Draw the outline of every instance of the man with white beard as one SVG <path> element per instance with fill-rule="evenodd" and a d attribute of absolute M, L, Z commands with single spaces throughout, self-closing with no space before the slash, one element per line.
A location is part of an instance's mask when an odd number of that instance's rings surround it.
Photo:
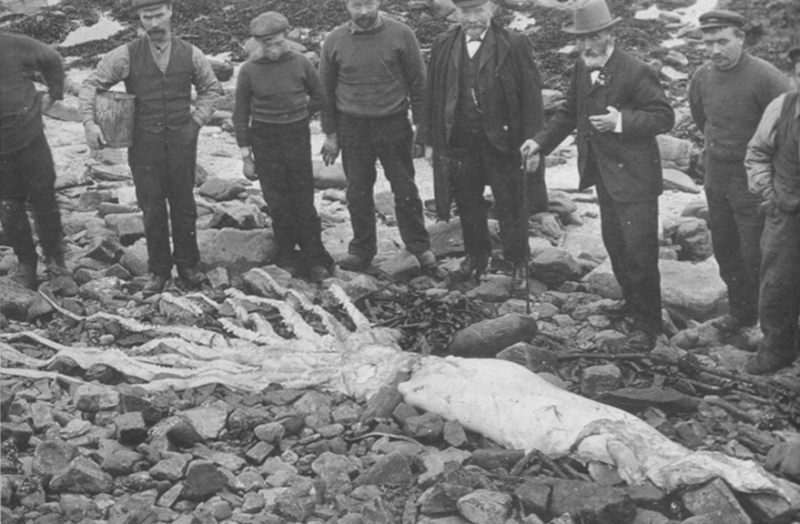
<path fill-rule="evenodd" d="M 544 129 L 522 145 L 522 154 L 533 160 L 552 151 L 572 132 L 577 129 L 578 164 L 580 176 L 580 190 L 596 186 L 601 215 L 603 241 L 609 254 L 615 276 L 622 290 L 624 300 L 606 313 L 633 317 L 633 327 L 627 345 L 630 350 L 648 350 L 654 348 L 656 336 L 662 331 L 660 280 L 658 264 L 658 198 L 662 191 L 663 181 L 656 135 L 669 131 L 674 124 L 674 112 L 652 68 L 616 47 L 612 29 L 621 19 L 612 17 L 604 0 L 587 0 L 576 7 L 572 24 L 563 30 L 576 36 L 580 56 L 574 67 L 566 102 L 546 124 Z"/>

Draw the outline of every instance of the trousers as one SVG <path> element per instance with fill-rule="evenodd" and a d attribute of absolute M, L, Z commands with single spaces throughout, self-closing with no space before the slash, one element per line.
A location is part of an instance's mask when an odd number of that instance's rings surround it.
<path fill-rule="evenodd" d="M 339 125 L 339 143 L 341 147 L 343 166 L 348 183 L 346 194 L 353 231 L 353 238 L 349 245 L 349 253 L 371 260 L 377 252 L 377 240 L 374 196 L 373 192 L 376 179 L 376 162 L 380 160 L 385 175 L 391 186 L 394 197 L 395 211 L 400 235 L 408 251 L 417 255 L 431 248 L 429 235 L 425 225 L 421 201 L 416 183 L 412 152 L 413 132 L 406 113 L 377 118 L 362 118 L 341 114 Z"/>
<path fill-rule="evenodd" d="M 196 229 L 197 211 L 193 193 L 196 163 L 197 133 L 188 127 L 197 125 L 191 122 L 181 129 L 166 128 L 159 132 L 151 132 L 139 129 L 134 130 L 134 143 L 129 149 L 129 164 L 132 171 L 138 202 L 143 212 L 149 271 L 156 274 L 168 275 L 175 264 L 179 269 L 196 267 L 200 260 Z M 172 247 L 170 243 L 170 223 L 172 232 Z"/>
<path fill-rule="evenodd" d="M 764 214 L 758 211 L 759 198 L 748 190 L 747 175 L 742 161 L 732 162 L 723 162 L 706 155 L 705 190 L 709 208 L 709 224 L 712 235 L 712 244 L 715 256 L 720 268 L 720 276 L 727 285 L 730 309 L 730 314 L 745 322 L 755 322 L 758 317 L 759 289 L 759 275 L 761 260 L 760 244 L 765 220 Z"/>
<path fill-rule="evenodd" d="M 21 263 L 35 264 L 38 258 L 30 224 L 26 210 L 26 203 L 30 202 L 33 209 L 36 229 L 45 258 L 52 259 L 63 256 L 61 216 L 54 189 L 56 177 L 52 155 L 44 133 L 42 132 L 22 148 L 9 153 L 0 154 L 0 217 L 6 239 Z"/>
<path fill-rule="evenodd" d="M 314 203 L 313 167 L 308 118 L 298 122 L 286 124 L 273 124 L 254 122 L 251 127 L 254 158 L 259 181 L 272 218 L 274 236 L 279 250 L 278 261 L 292 256 L 296 246 L 300 248 L 301 260 L 310 267 L 317 265 L 331 267 L 333 260 L 324 247 L 321 240 L 321 224 Z"/>
<path fill-rule="evenodd" d="M 447 151 L 454 199 L 458 209 L 463 233 L 466 253 L 478 257 L 485 257 L 491 255 L 491 244 L 488 226 L 488 216 L 484 193 L 486 185 L 490 186 L 494 197 L 505 261 L 516 263 L 525 262 L 528 245 L 528 220 L 523 211 L 522 174 L 518 155 L 505 153 L 495 148 L 483 133 L 459 133 Z"/>

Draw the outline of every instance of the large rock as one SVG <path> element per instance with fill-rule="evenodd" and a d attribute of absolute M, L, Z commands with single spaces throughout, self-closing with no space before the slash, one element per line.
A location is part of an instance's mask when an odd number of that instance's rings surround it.
<path fill-rule="evenodd" d="M 2 300 L 0 300 L 0 312 L 8 318 L 18 320 L 28 320 L 28 312 L 31 307 L 38 299 L 38 293 L 19 284 L 9 277 L 0 277 L 0 296 L 2 296 Z"/>
<path fill-rule="evenodd" d="M 149 274 L 148 265 L 148 254 L 146 241 L 143 239 L 124 249 L 124 252 L 120 260 L 120 264 L 134 276 L 145 276 Z"/>
<path fill-rule="evenodd" d="M 664 188 L 684 192 L 697 194 L 701 192 L 700 187 L 695 183 L 693 179 L 683 172 L 676 169 L 667 168 L 663 170 L 663 180 Z"/>
<path fill-rule="evenodd" d="M 184 498 L 193 501 L 200 501 L 205 500 L 222 490 L 227 484 L 227 478 L 214 463 L 204 460 L 194 460 L 189 465 L 186 474 L 185 482 L 182 494 Z"/>
<path fill-rule="evenodd" d="M 665 237 L 670 239 L 674 244 L 680 246 L 679 260 L 692 261 L 701 261 L 710 257 L 713 253 L 713 249 L 711 241 L 711 233 L 705 220 L 694 217 L 677 217 L 666 222 L 664 226 L 664 233 Z"/>
<path fill-rule="evenodd" d="M 314 160 L 314 184 L 315 188 L 320 190 L 331 189 L 347 189 L 347 180 L 341 163 L 337 163 L 327 166 L 322 161 Z"/>
<path fill-rule="evenodd" d="M 538 328 L 536 321 L 531 316 L 515 314 L 508 314 L 501 317 L 485 320 L 472 325 L 456 333 L 447 349 L 451 355 L 463 357 L 478 357 L 493 358 L 501 351 L 519 342 L 527 342 L 537 334 Z"/>
<path fill-rule="evenodd" d="M 242 194 L 246 192 L 246 188 L 240 180 L 211 177 L 199 188 L 199 194 L 217 201 L 224 201 L 233 200 L 239 198 Z"/>
<path fill-rule="evenodd" d="M 109 474 L 105 472 L 94 462 L 90 459 L 85 457 L 79 456 L 70 462 L 68 466 L 56 473 L 50 481 L 49 486 L 52 491 L 59 492 L 94 494 L 110 492 L 114 484 L 113 477 Z"/>
<path fill-rule="evenodd" d="M 674 169 L 685 172 L 689 170 L 691 163 L 693 152 L 693 146 L 690 141 L 666 135 L 658 135 L 657 138 L 660 152 L 662 167 Z"/>
<path fill-rule="evenodd" d="M 145 232 L 143 222 L 143 213 L 138 212 L 136 213 L 113 214 L 105 216 L 105 221 L 108 229 L 115 233 L 123 245 L 131 245 L 139 239 L 145 237 Z"/>
<path fill-rule="evenodd" d="M 687 492 L 681 497 L 687 510 L 695 516 L 709 516 L 715 522 L 730 524 L 751 524 L 752 520 L 744 510 L 729 487 L 721 479 L 716 479 L 698 488 Z"/>
<path fill-rule="evenodd" d="M 218 229 L 198 231 L 198 241 L 201 257 L 201 268 L 205 271 L 218 267 L 225 267 L 229 272 L 240 274 L 256 267 L 261 267 L 273 263 L 277 254 L 277 250 L 271 230 L 263 230 L 243 231 L 227 228 L 219 230 Z"/>
<path fill-rule="evenodd" d="M 237 202 L 220 204 L 215 210 L 208 222 L 208 228 L 220 229 L 229 228 L 244 230 L 262 229 L 266 227 L 266 220 L 264 215 L 258 207 L 254 204 L 242 204 Z"/>
<path fill-rule="evenodd" d="M 430 236 L 431 248 L 435 255 L 440 259 L 447 256 L 453 256 L 462 255 L 465 251 L 460 219 L 456 217 L 447 222 L 438 222 L 430 226 L 428 230 Z M 493 248 L 497 248 L 501 247 L 499 236 L 499 223 L 495 220 L 490 219 L 488 223 Z"/>
<path fill-rule="evenodd" d="M 574 517 L 576 522 L 582 522 L 586 524 L 632 524 L 635 518 L 637 510 L 635 504 L 628 494 L 622 489 L 603 486 L 588 482 L 559 480 L 554 483 L 551 498 L 550 512 L 554 515 L 561 515 L 567 512 Z"/>
<path fill-rule="evenodd" d="M 563 250 L 555 248 L 550 248 L 542 251 L 534 257 L 531 263 L 532 276 L 538 280 L 554 288 L 556 288 L 568 280 L 573 280 L 580 277 L 580 269 L 578 264 L 570 254 Z"/>
<path fill-rule="evenodd" d="M 590 260 L 601 263 L 608 258 L 608 253 L 606 249 L 601 236 L 596 234 L 584 233 L 574 231 L 570 231 L 564 237 L 560 247 L 576 259 L 583 259 Z"/>

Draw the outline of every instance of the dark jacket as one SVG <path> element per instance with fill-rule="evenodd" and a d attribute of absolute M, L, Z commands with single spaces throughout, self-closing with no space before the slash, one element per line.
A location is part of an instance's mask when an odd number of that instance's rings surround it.
<path fill-rule="evenodd" d="M 669 131 L 674 124 L 675 115 L 654 70 L 643 62 L 616 48 L 606 64 L 606 85 L 592 84 L 589 70 L 580 58 L 576 61 L 565 103 L 547 123 L 544 130 L 533 138 L 541 147 L 544 154 L 550 154 L 576 127 L 580 181 L 580 190 L 592 187 L 602 175 L 602 181 L 615 201 L 636 202 L 657 198 L 663 190 L 662 169 L 656 135 Z M 622 113 L 622 133 L 607 132 L 601 133 L 591 125 L 588 116 L 607 113 L 607 106 L 613 106 Z M 598 170 L 587 164 L 590 143 L 597 162 Z"/>
<path fill-rule="evenodd" d="M 483 115 L 483 129 L 489 141 L 501 152 L 519 155 L 519 148 L 525 140 L 531 138 L 543 127 L 544 117 L 540 76 L 535 64 L 530 47 L 524 36 L 508 31 L 492 22 L 482 45 L 478 79 L 478 99 Z M 458 25 L 440 37 L 432 48 L 421 114 L 417 120 L 418 128 L 417 142 L 434 148 L 434 175 L 437 215 L 442 220 L 449 219 L 451 197 L 450 178 L 446 153 L 455 119 L 459 85 L 458 78 L 464 40 L 462 28 Z"/>

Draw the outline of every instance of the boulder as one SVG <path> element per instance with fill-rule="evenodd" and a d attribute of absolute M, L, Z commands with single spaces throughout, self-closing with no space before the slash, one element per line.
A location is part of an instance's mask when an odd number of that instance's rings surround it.
<path fill-rule="evenodd" d="M 131 246 L 125 248 L 119 263 L 134 276 L 145 276 L 149 274 L 148 265 L 148 255 L 146 242 L 143 238 Z"/>
<path fill-rule="evenodd" d="M 198 231 L 198 241 L 201 257 L 201 270 L 206 271 L 219 267 L 223 267 L 231 273 L 240 274 L 254 268 L 272 264 L 277 254 L 277 247 L 274 242 L 272 232 L 268 230 L 258 230 L 246 231 L 227 228 Z"/>
<path fill-rule="evenodd" d="M 246 188 L 240 180 L 232 179 L 226 179 L 215 177 L 211 177 L 199 187 L 199 194 L 217 201 L 225 201 L 237 199 L 246 192 Z"/>
<path fill-rule="evenodd" d="M 534 257 L 531 263 L 531 273 L 534 278 L 554 288 L 558 287 L 566 281 L 575 279 L 580 277 L 580 272 L 579 265 L 571 255 L 563 250 L 555 248 L 550 248 L 542 251 Z"/>
<path fill-rule="evenodd" d="M 705 221 L 699 218 L 691 217 L 677 217 L 665 223 L 664 228 L 664 236 L 672 241 L 672 243 L 680 247 L 680 251 L 677 259 L 687 261 L 701 261 L 706 259 L 713 255 L 713 249 L 711 241 L 711 233 Z"/>
<path fill-rule="evenodd" d="M 693 179 L 683 172 L 676 169 L 666 168 L 663 171 L 663 182 L 664 188 L 684 192 L 697 194 L 701 192 L 701 188 L 695 183 Z"/>
<path fill-rule="evenodd" d="M 0 312 L 5 316 L 11 319 L 20 320 L 28 320 L 28 312 L 39 296 L 37 292 L 20 285 L 9 277 L 0 277 L 0 296 L 2 296 L 2 300 L 0 300 Z"/>
<path fill-rule="evenodd" d="M 341 163 L 335 163 L 327 166 L 320 160 L 313 161 L 314 169 L 314 184 L 315 188 L 320 190 L 331 189 L 346 189 L 348 184 L 343 167 Z"/>
<path fill-rule="evenodd" d="M 688 203 L 684 209 L 681 213 L 681 217 L 694 217 L 702 219 L 708 223 L 709 219 L 709 214 L 707 201 L 703 199 L 704 200 L 698 200 Z"/>
<path fill-rule="evenodd" d="M 234 73 L 234 67 L 232 63 L 226 60 L 225 61 L 210 59 L 209 62 L 214 73 L 217 79 L 221 82 L 225 82 L 231 79 Z"/>
<path fill-rule="evenodd" d="M 571 231 L 566 234 L 561 243 L 561 248 L 576 259 L 585 259 L 601 263 L 608 258 L 608 253 L 606 249 L 601 236 L 596 234 L 583 233 L 575 231 Z"/>
<path fill-rule="evenodd" d="M 501 351 L 519 342 L 527 342 L 537 334 L 538 328 L 536 321 L 530 316 L 515 314 L 510 314 L 500 317 L 485 320 L 472 325 L 456 333 L 448 347 L 448 353 L 455 356 L 468 357 L 478 357 L 493 358 Z"/>
<path fill-rule="evenodd" d="M 666 135 L 658 135 L 657 140 L 660 152 L 662 167 L 674 169 L 685 172 L 689 171 L 693 153 L 693 146 L 690 141 Z"/>
<path fill-rule="evenodd" d="M 120 241 L 124 245 L 130 245 L 146 235 L 143 222 L 143 213 L 139 212 L 136 213 L 114 214 L 107 215 L 105 218 L 106 225 L 109 230 L 116 234 Z"/>
<path fill-rule="evenodd" d="M 259 207 L 254 204 L 227 203 L 219 205 L 214 211 L 207 224 L 208 228 L 220 229 L 229 228 L 244 230 L 262 229 L 266 227 L 266 219 Z"/>

